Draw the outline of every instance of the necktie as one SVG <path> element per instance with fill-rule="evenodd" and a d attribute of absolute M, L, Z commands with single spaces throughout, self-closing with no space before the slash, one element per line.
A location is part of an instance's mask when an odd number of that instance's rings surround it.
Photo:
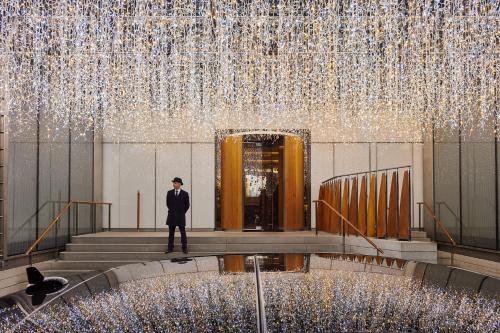
<path fill-rule="evenodd" d="M 176 197 L 177 195 L 178 197 L 179 192 L 177 189 L 175 192 Z"/>

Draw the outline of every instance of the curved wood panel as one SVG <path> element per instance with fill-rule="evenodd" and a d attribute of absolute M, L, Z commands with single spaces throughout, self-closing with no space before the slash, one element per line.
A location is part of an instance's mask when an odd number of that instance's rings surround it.
<path fill-rule="evenodd" d="M 399 269 L 403 268 L 406 263 L 406 260 L 402 259 L 395 259 L 397 266 Z"/>
<path fill-rule="evenodd" d="M 341 213 L 344 217 L 345 218 L 349 220 L 349 180 L 346 178 L 344 181 L 343 187 L 342 202 Z M 346 229 L 347 225 L 344 225 L 344 233 L 348 233 Z"/>
<path fill-rule="evenodd" d="M 325 231 L 328 231 L 327 227 L 330 214 L 329 209 L 325 207 L 325 205 L 320 203 L 319 205 L 320 205 L 322 210 L 321 213 L 321 225 L 323 229 L 321 230 Z M 324 194 L 325 199 L 323 200 L 328 201 L 329 192 L 328 183 L 326 183 L 325 185 L 324 183 L 325 191 L 325 196 Z"/>
<path fill-rule="evenodd" d="M 302 269 L 304 265 L 304 254 L 285 254 L 284 257 L 284 262 L 285 270 L 288 271 L 298 271 Z"/>
<path fill-rule="evenodd" d="M 367 232 L 367 179 L 365 174 L 362 178 L 359 196 L 358 217 L 358 228 L 365 236 Z"/>
<path fill-rule="evenodd" d="M 387 201 L 386 197 L 387 193 L 387 177 L 384 172 L 381 177 L 381 181 L 380 186 L 378 200 L 377 228 L 377 238 L 385 238 L 386 234 L 387 210 Z"/>
<path fill-rule="evenodd" d="M 409 236 L 410 218 L 411 220 L 410 211 L 410 175 L 408 170 L 406 170 L 403 175 L 403 179 L 401 197 L 400 201 L 399 218 L 398 236 L 399 240 L 409 240 Z"/>
<path fill-rule="evenodd" d="M 242 230 L 243 226 L 243 186 L 242 147 L 242 136 L 226 137 L 221 143 L 221 226 L 223 230 Z"/>
<path fill-rule="evenodd" d="M 392 265 L 394 261 L 394 259 L 390 258 L 385 258 L 385 263 L 388 267 L 392 267 Z"/>
<path fill-rule="evenodd" d="M 353 178 L 352 181 L 350 197 L 349 214 L 349 219 L 355 227 L 358 227 L 358 185 L 357 178 Z M 348 230 L 348 234 L 351 235 L 358 235 L 353 227 L 349 226 Z"/>
<path fill-rule="evenodd" d="M 328 210 L 328 220 L 326 224 L 325 228 L 328 232 L 332 232 L 333 225 L 335 217 L 335 215 L 329 208 Z M 334 182 L 329 182 L 328 185 L 328 192 L 329 194 L 327 202 L 331 205 L 335 199 L 335 191 Z"/>
<path fill-rule="evenodd" d="M 397 238 L 397 213 L 398 215 L 397 198 L 398 195 L 397 190 L 397 176 L 396 171 L 392 173 L 390 188 L 389 199 L 389 204 L 388 217 L 387 226 L 388 230 L 387 231 L 388 237 L 393 238 Z"/>
<path fill-rule="evenodd" d="M 336 190 L 337 190 L 336 206 L 333 208 L 337 209 L 337 211 L 341 212 L 342 206 L 342 184 L 341 180 L 337 180 Z M 340 235 L 342 228 L 342 222 L 343 224 L 341 217 L 336 214 L 335 214 L 337 217 L 337 230 Z"/>
<path fill-rule="evenodd" d="M 342 210 L 341 209 L 341 192 L 340 188 L 341 184 L 339 180 L 333 182 L 333 190 L 334 196 L 333 200 L 332 207 L 338 211 Z M 340 224 L 341 222 L 340 217 L 332 212 L 333 216 L 333 221 L 331 227 L 331 232 L 334 233 L 340 233 L 341 227 L 340 229 Z"/>
<path fill-rule="evenodd" d="M 284 174 L 284 185 L 285 189 L 284 194 L 284 202 L 285 210 L 284 231 L 303 230 L 304 228 L 304 144 L 301 138 L 292 136 L 285 136 L 284 141 L 284 166 L 283 170 Z"/>
<path fill-rule="evenodd" d="M 242 255 L 225 255 L 223 256 L 224 266 L 224 271 L 229 272 L 244 272 L 245 270 L 245 263 L 244 256 Z"/>
<path fill-rule="evenodd" d="M 367 224 L 367 237 L 376 237 L 376 187 L 377 183 L 375 174 L 370 174 L 369 193 L 368 201 Z"/>
<path fill-rule="evenodd" d="M 326 207 L 321 203 L 318 204 L 318 205 L 321 209 L 321 213 L 320 217 L 321 221 L 321 229 L 318 230 L 321 230 L 326 231 L 326 227 L 328 218 L 328 213 Z M 328 183 L 326 183 L 322 185 L 323 189 L 323 200 L 327 201 L 328 199 L 329 194 L 328 191 Z"/>
<path fill-rule="evenodd" d="M 328 231 L 328 224 L 330 211 L 325 207 L 325 205 L 321 203 L 319 205 L 321 206 L 323 210 L 323 214 L 322 216 L 323 220 L 322 221 L 322 225 L 323 231 Z M 329 201 L 330 196 L 331 196 L 329 183 L 325 183 L 324 185 L 325 187 L 325 192 L 324 199 L 327 203 Z"/>

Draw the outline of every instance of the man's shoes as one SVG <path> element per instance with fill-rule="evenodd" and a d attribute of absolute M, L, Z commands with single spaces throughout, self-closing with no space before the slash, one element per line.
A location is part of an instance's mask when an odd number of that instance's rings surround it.
<path fill-rule="evenodd" d="M 165 254 L 168 254 L 173 252 L 173 250 L 167 249 L 169 250 L 165 251 Z"/>
<path fill-rule="evenodd" d="M 187 249 L 183 249 L 182 251 L 184 254 L 188 254 L 188 250 Z"/>

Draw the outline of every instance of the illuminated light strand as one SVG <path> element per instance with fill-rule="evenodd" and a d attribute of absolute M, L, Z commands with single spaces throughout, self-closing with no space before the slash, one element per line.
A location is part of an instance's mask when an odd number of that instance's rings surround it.
<path fill-rule="evenodd" d="M 242 4 L 223 0 L 177 1 L 172 5 L 149 0 L 138 2 L 94 2 L 57 0 L 48 5 L 42 0 L 27 2 L 5 0 L 0 5 L 0 62 L 2 70 L 0 86 L 4 87 L 13 138 L 30 137 L 37 125 L 35 120 L 39 112 L 48 129 L 47 138 L 63 137 L 71 123 L 75 137 L 93 130 L 114 141 L 197 141 L 212 140 L 216 129 L 260 128 L 311 129 L 314 137 L 342 141 L 368 140 L 395 141 L 421 141 L 423 133 L 430 128 L 462 128 L 462 134 L 480 130 L 493 131 L 491 124 L 498 116 L 498 48 L 496 36 L 500 23 L 498 6 L 487 0 L 448 1 L 441 5 L 433 0 L 409 0 L 406 7 L 395 0 L 351 1 L 347 7 L 342 1 L 324 0 L 302 2 L 258 0 Z"/>
<path fill-rule="evenodd" d="M 374 273 L 315 270 L 309 273 L 262 272 L 263 295 L 269 332 L 336 331 L 413 331 L 493 332 L 498 328 L 500 312 L 497 300 L 465 292 L 447 291 L 431 286 L 423 286 L 408 277 Z M 256 323 L 254 273 L 221 275 L 217 272 L 174 274 L 126 282 L 116 289 L 100 292 L 90 296 L 78 296 L 47 307 L 36 313 L 15 332 L 45 332 L 49 331 L 82 332 L 170 332 L 184 331 L 255 332 Z M 20 320 L 12 312 L 10 318 L 0 323 L 0 330 L 7 331 L 10 323 Z"/>

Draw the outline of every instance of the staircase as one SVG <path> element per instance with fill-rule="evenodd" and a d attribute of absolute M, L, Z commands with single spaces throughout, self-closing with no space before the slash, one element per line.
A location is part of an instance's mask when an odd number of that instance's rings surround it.
<path fill-rule="evenodd" d="M 66 245 L 66 250 L 60 253 L 60 259 L 57 264 L 58 269 L 64 269 L 71 270 L 80 269 L 97 270 L 145 261 L 158 260 L 190 256 L 219 255 L 234 253 L 250 254 L 257 253 L 302 253 L 325 252 L 342 252 L 342 245 L 336 240 L 337 236 L 325 234 L 316 236 L 311 232 L 275 233 L 247 233 L 213 232 L 208 233 L 200 232 L 188 233 L 188 246 L 189 254 L 182 254 L 180 243 L 180 237 L 175 237 L 174 253 L 165 254 L 168 238 L 166 233 L 130 232 L 107 232 L 95 234 L 73 236 L 71 243 Z"/>
<path fill-rule="evenodd" d="M 277 233 L 269 232 L 216 232 L 188 232 L 188 243 L 189 255 L 182 254 L 180 246 L 180 237 L 175 238 L 174 253 L 165 254 L 167 247 L 167 232 L 105 232 L 75 236 L 61 253 L 55 269 L 68 270 L 100 270 L 133 263 L 156 260 L 165 260 L 179 257 L 233 254 L 276 253 L 343 253 L 342 236 L 323 232 L 302 231 Z M 399 241 L 391 239 L 372 239 L 385 252 L 384 256 L 410 260 L 433 262 L 437 261 L 437 247 L 435 243 L 429 242 L 424 232 L 419 232 L 414 235 L 419 236 L 419 240 L 405 241 Z M 376 255 L 376 251 L 361 237 L 351 236 L 345 238 L 345 249 L 346 253 L 369 255 Z"/>

